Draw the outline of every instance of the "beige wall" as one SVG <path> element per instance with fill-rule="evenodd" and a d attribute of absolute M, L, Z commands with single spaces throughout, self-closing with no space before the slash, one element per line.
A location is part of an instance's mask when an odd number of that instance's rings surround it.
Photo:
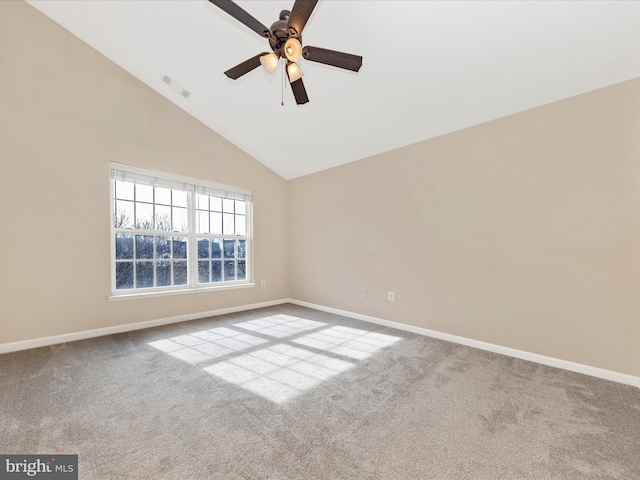
<path fill-rule="evenodd" d="M 255 303 L 288 297 L 287 196 L 286 182 L 25 3 L 1 1 L 0 6 L 0 237 L 2 256 L 0 282 L 0 344 L 10 342 Z M 254 190 L 255 275 L 268 281 L 265 287 L 113 302 L 106 300 L 110 293 L 109 160 L 232 185 Z"/>
<path fill-rule="evenodd" d="M 638 376 L 640 366 L 640 78 L 617 85 L 305 177 L 290 181 L 291 296 L 297 299 Z M 387 301 L 387 290 L 395 290 L 396 302 Z M 369 289 L 369 298 L 362 297 L 363 288 Z"/>

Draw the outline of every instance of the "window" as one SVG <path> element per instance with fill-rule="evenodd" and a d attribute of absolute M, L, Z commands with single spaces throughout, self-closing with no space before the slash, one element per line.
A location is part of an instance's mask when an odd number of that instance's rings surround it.
<path fill-rule="evenodd" d="M 250 226 L 251 192 L 207 182 L 150 171 L 126 165 L 111 163 L 112 241 L 112 289 L 115 295 L 250 285 L 249 265 L 250 259 Z"/>

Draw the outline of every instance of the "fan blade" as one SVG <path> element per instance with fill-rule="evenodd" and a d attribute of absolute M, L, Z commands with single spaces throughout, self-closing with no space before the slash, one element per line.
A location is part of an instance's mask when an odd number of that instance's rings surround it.
<path fill-rule="evenodd" d="M 261 23 L 231 0 L 208 0 L 213 4 L 217 6 L 224 11 L 263 37 L 269 37 L 270 33 L 270 29 Z"/>
<path fill-rule="evenodd" d="M 356 72 L 358 72 L 362 64 L 362 56 L 355 55 L 316 47 L 310 46 L 305 46 L 302 52 L 305 59 L 312 61 L 321 63 Z"/>
<path fill-rule="evenodd" d="M 302 79 L 300 78 L 290 84 L 297 104 L 300 105 L 309 102 L 309 99 L 306 92 Z"/>
<path fill-rule="evenodd" d="M 287 24 L 287 30 L 289 31 L 290 37 L 296 38 L 300 36 L 308 20 L 318 1 L 319 0 L 296 0 L 292 8 Z"/>
<path fill-rule="evenodd" d="M 226 76 L 234 80 L 235 80 L 256 68 L 261 66 L 260 57 L 269 53 L 263 52 L 247 60 L 224 72 Z"/>

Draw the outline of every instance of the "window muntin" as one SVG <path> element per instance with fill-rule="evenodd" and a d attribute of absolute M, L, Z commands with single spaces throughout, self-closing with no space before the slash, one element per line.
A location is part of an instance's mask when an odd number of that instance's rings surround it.
<path fill-rule="evenodd" d="M 250 279 L 247 268 L 249 263 L 250 192 L 233 190 L 227 187 L 172 178 L 162 179 L 159 174 L 128 166 L 123 170 L 112 168 L 112 202 L 113 214 L 112 231 L 113 247 L 112 284 L 115 295 L 190 288 L 209 288 L 217 286 L 249 283 Z"/>

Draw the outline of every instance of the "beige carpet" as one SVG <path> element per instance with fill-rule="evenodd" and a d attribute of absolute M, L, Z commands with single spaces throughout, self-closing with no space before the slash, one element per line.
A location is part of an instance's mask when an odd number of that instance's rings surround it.
<path fill-rule="evenodd" d="M 0 454 L 78 454 L 80 479 L 393 479 L 640 479 L 640 389 L 291 305 L 275 307 L 4 355 L 0 356 Z"/>

